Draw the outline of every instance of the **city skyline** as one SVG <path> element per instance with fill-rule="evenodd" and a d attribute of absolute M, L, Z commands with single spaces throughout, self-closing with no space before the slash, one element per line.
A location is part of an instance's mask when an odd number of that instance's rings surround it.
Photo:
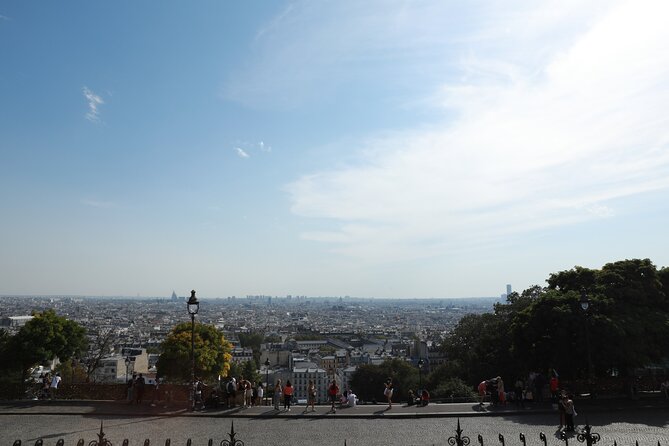
<path fill-rule="evenodd" d="M 509 283 L 516 292 L 545 282 L 549 274 L 579 266 L 597 269 L 612 261 L 649 257 L 658 267 L 669 266 L 669 138 L 666 132 L 669 100 L 668 3 L 659 1 L 486 1 L 467 3 L 375 1 L 257 1 L 238 4 L 204 0 L 196 5 L 167 1 L 159 4 L 129 2 L 58 4 L 5 3 L 0 6 L 0 204 L 0 295 L 159 296 L 174 288 L 179 295 L 193 288 L 203 297 L 278 295 L 432 298 L 501 296 Z"/>

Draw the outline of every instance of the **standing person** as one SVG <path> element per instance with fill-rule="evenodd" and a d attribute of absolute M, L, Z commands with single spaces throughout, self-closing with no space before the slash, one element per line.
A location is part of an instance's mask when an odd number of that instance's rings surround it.
<path fill-rule="evenodd" d="M 542 373 L 537 373 L 534 379 L 534 387 L 535 391 L 534 396 L 534 400 L 538 402 L 543 402 L 543 392 L 545 385 L 545 379 Z"/>
<path fill-rule="evenodd" d="M 243 393 L 244 403 L 244 407 L 250 407 L 252 403 L 253 397 L 253 391 L 251 382 L 245 379 L 242 382 Z"/>
<path fill-rule="evenodd" d="M 42 377 L 42 383 L 41 392 L 39 396 L 39 399 L 47 399 L 49 396 L 49 389 L 51 380 L 49 374 L 43 374 Z"/>
<path fill-rule="evenodd" d="M 199 409 L 204 409 L 204 404 L 203 391 L 205 386 L 203 382 L 196 376 L 193 385 L 194 397 L 193 406 L 193 410 L 197 410 L 199 405 Z M 141 378 L 141 373 L 140 376 Z"/>
<path fill-rule="evenodd" d="M 136 404 L 141 404 L 142 402 L 143 397 L 146 383 L 142 373 L 140 373 L 136 380 L 135 385 L 135 400 Z"/>
<path fill-rule="evenodd" d="M 518 407 L 524 407 L 524 397 L 523 395 L 524 383 L 523 381 L 519 376 L 514 385 L 514 394 L 517 408 Z"/>
<path fill-rule="evenodd" d="M 551 377 L 549 382 L 549 386 L 553 402 L 553 403 L 557 403 L 558 402 L 559 394 L 559 381 L 557 375 L 558 374 L 553 373 Z"/>
<path fill-rule="evenodd" d="M 339 389 L 337 385 L 336 380 L 333 379 L 328 389 L 328 395 L 331 401 L 331 412 L 335 413 L 336 411 L 335 404 L 337 399 L 337 395 L 339 391 Z"/>
<path fill-rule="evenodd" d="M 226 386 L 226 391 L 228 398 L 228 407 L 231 408 L 235 407 L 236 403 L 236 397 L 237 385 L 236 381 L 234 377 L 231 377 Z"/>
<path fill-rule="evenodd" d="M 127 397 L 128 404 L 132 404 L 134 400 L 133 397 L 134 377 L 130 377 L 126 383 Z"/>
<path fill-rule="evenodd" d="M 315 412 L 315 411 L 316 389 L 313 380 L 309 380 L 308 386 L 307 389 L 308 398 L 307 407 L 305 407 L 305 411 L 306 413 L 310 404 L 312 409 L 313 410 L 310 411 Z"/>
<path fill-rule="evenodd" d="M 669 399 L 669 378 L 668 378 L 663 382 L 661 383 L 660 388 L 661 392 L 664 394 L 665 398 L 665 399 Z"/>
<path fill-rule="evenodd" d="M 564 411 L 565 425 L 565 431 L 575 431 L 574 422 L 573 418 L 576 414 L 574 403 L 570 396 L 564 393 L 563 398 Z"/>
<path fill-rule="evenodd" d="M 290 411 L 293 393 L 293 388 L 290 380 L 287 380 L 286 384 L 283 389 L 284 403 L 284 410 L 289 411 Z"/>
<path fill-rule="evenodd" d="M 58 388 L 61 381 L 60 373 L 58 372 L 57 372 L 52 379 L 51 382 L 49 390 L 51 399 L 53 399 L 57 397 Z"/>
<path fill-rule="evenodd" d="M 500 375 L 497 378 L 497 386 L 498 398 L 501 405 L 505 405 L 506 403 L 506 395 L 504 383 Z"/>
<path fill-rule="evenodd" d="M 263 384 L 259 382 L 256 392 L 257 393 L 256 400 L 256 405 L 258 406 L 262 406 L 263 404 L 264 390 Z"/>
<path fill-rule="evenodd" d="M 282 394 L 282 390 L 281 379 L 278 379 L 274 388 L 274 393 L 273 398 L 274 408 L 275 410 L 279 410 L 279 405 L 281 400 Z"/>
<path fill-rule="evenodd" d="M 559 429 L 561 429 L 566 426 L 566 399 L 567 395 L 563 392 L 559 399 L 557 403 L 557 407 L 559 415 Z"/>
<path fill-rule="evenodd" d="M 251 406 L 253 406 L 257 405 L 258 393 L 258 389 L 254 382 L 251 382 L 252 396 L 251 402 Z"/>
<path fill-rule="evenodd" d="M 478 386 L 477 388 L 479 396 L 479 405 L 482 407 L 484 405 L 484 401 L 486 396 L 487 388 L 487 380 L 483 380 Z"/>
<path fill-rule="evenodd" d="M 388 377 L 386 381 L 384 385 L 385 385 L 384 394 L 386 396 L 388 404 L 388 409 L 392 409 L 392 398 L 394 389 L 393 387 L 392 378 Z"/>

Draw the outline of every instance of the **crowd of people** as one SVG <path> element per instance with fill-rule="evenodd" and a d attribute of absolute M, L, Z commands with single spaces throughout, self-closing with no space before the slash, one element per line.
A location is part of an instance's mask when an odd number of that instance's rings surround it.
<path fill-rule="evenodd" d="M 479 404 L 482 408 L 489 397 L 490 406 L 504 405 L 511 401 L 519 407 L 524 407 L 525 402 L 538 401 L 543 401 L 547 385 L 552 404 L 559 414 L 559 428 L 568 431 L 574 431 L 574 417 L 577 415 L 572 395 L 560 387 L 559 376 L 556 370 L 550 370 L 547 380 L 542 373 L 531 372 L 526 382 L 520 377 L 514 382 L 513 391 L 507 391 L 503 379 L 499 376 L 481 381 L 478 386 Z"/>
<path fill-rule="evenodd" d="M 39 388 L 36 395 L 37 399 L 52 399 L 57 398 L 58 389 L 62 380 L 59 371 L 52 375 L 49 371 L 46 373 L 42 373 L 39 378 Z"/>

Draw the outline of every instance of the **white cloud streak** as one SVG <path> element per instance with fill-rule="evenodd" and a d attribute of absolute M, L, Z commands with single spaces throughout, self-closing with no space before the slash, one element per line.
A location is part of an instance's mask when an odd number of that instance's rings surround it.
<path fill-rule="evenodd" d="M 85 115 L 86 119 L 92 122 L 100 122 L 100 115 L 99 106 L 105 103 L 102 98 L 87 87 L 85 85 L 82 89 L 83 94 L 87 102 L 88 107 L 88 111 Z"/>
<path fill-rule="evenodd" d="M 250 156 L 246 151 L 241 148 L 237 147 L 236 146 L 235 150 L 237 154 L 240 158 L 249 158 Z"/>
<path fill-rule="evenodd" d="M 669 16 L 669 4 L 661 1 L 628 1 L 614 4 L 606 11 L 597 10 L 588 20 L 569 23 L 571 9 L 552 4 L 544 11 L 534 10 L 485 31 L 486 42 L 507 42 L 487 58 L 485 50 L 475 57 L 461 57 L 462 82 L 446 81 L 430 100 L 457 115 L 441 125 L 377 136 L 361 143 L 359 164 L 306 175 L 288 186 L 296 215 L 332 219 L 338 228 L 305 233 L 304 238 L 333 244 L 335 251 L 372 262 L 440 255 L 488 243 L 492 244 L 509 235 L 614 216 L 624 198 L 669 188 L 669 50 L 669 29 L 662 18 Z M 542 18 L 541 26 L 524 26 L 534 17 Z M 516 39 L 528 56 L 518 58 Z M 553 37 L 563 31 L 557 45 Z M 509 37 L 507 27 L 518 31 Z"/>

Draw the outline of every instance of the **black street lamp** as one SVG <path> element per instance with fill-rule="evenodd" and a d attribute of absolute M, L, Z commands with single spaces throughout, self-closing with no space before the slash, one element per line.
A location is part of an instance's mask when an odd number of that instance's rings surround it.
<path fill-rule="evenodd" d="M 421 357 L 418 362 L 419 378 L 419 392 L 422 392 L 422 369 L 424 365 L 424 361 Z"/>
<path fill-rule="evenodd" d="M 268 381 L 270 363 L 269 358 L 267 358 L 264 364 L 266 368 L 266 379 L 265 398 L 265 405 L 268 405 L 268 401 L 269 385 L 269 379 Z"/>
<path fill-rule="evenodd" d="M 594 397 L 592 387 L 593 366 L 592 365 L 591 351 L 589 331 L 589 324 L 588 311 L 590 304 L 589 299 L 585 290 L 586 289 L 581 289 L 581 296 L 579 302 L 580 306 L 584 313 L 585 317 L 585 321 L 584 325 L 586 341 L 587 359 L 587 377 L 588 391 L 591 397 Z"/>
<path fill-rule="evenodd" d="M 187 308 L 188 312 L 191 316 L 191 365 L 192 363 L 191 371 L 192 403 L 191 410 L 195 410 L 195 365 L 194 346 L 195 324 L 195 316 L 198 312 L 199 308 L 199 302 L 195 296 L 196 292 L 195 290 L 191 290 L 191 295 L 187 303 Z"/>

